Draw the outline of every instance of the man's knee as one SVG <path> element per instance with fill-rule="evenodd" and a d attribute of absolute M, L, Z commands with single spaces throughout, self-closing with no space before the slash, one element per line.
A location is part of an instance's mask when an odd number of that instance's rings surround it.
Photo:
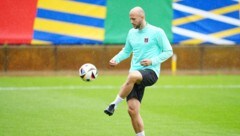
<path fill-rule="evenodd" d="M 138 115 L 138 110 L 135 108 L 129 107 L 128 110 L 129 115 L 132 117 Z"/>
<path fill-rule="evenodd" d="M 128 77 L 128 81 L 134 83 L 140 82 L 142 80 L 142 76 L 140 72 L 139 71 L 136 71 L 129 73 Z"/>
<path fill-rule="evenodd" d="M 131 118 L 133 118 L 139 115 L 140 105 L 140 104 L 139 100 L 138 100 L 134 98 L 133 98 L 129 100 L 128 101 L 128 112 Z"/>

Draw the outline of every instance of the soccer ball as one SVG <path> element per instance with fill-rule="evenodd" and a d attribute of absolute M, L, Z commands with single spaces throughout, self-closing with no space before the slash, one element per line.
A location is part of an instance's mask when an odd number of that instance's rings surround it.
<path fill-rule="evenodd" d="M 98 74 L 97 68 L 92 64 L 88 63 L 85 63 L 87 64 L 83 64 L 80 68 L 79 71 L 79 75 L 83 80 L 88 82 L 93 80 L 97 78 Z"/>

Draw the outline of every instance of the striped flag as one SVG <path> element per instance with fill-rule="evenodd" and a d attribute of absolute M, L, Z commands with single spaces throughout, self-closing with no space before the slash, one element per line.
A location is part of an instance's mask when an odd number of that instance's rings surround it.
<path fill-rule="evenodd" d="M 32 44 L 102 44 L 104 39 L 104 23 L 106 15 L 106 0 L 96 0 L 98 1 L 92 0 L 39 0 L 37 6 L 37 14 L 34 23 L 34 32 L 33 37 Z"/>

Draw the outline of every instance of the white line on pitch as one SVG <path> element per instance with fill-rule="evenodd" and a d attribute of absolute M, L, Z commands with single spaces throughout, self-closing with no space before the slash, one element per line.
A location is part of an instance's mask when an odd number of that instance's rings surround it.
<path fill-rule="evenodd" d="M 23 87 L 0 87 L 0 91 L 23 91 L 40 90 L 90 90 L 105 89 L 109 90 L 110 89 L 119 89 L 120 87 L 121 86 L 101 85 L 97 85 L 95 86 L 41 86 Z M 240 88 L 240 84 L 237 84 L 233 85 L 157 85 L 149 87 L 150 88 L 155 89 L 159 89 L 163 88 L 168 89 L 197 89 L 206 88 L 219 89 L 223 88 L 230 89 L 238 89 Z"/>

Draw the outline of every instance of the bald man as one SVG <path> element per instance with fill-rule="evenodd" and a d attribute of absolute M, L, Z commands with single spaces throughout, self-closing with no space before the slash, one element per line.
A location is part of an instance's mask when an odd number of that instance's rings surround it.
<path fill-rule="evenodd" d="M 163 30 L 147 23 L 145 19 L 145 14 L 144 10 L 140 7 L 135 7 L 131 9 L 129 14 L 131 23 L 133 26 L 133 28 L 129 30 L 126 42 L 124 48 L 116 55 L 109 61 L 109 65 L 113 67 L 117 65 L 122 61 L 128 58 L 132 54 L 131 66 L 129 72 L 128 76 L 125 82 L 122 86 L 116 98 L 104 111 L 107 115 L 111 116 L 120 102 L 127 98 L 128 110 L 134 130 L 135 130 L 136 136 L 145 136 L 144 129 L 144 124 L 139 112 L 140 110 L 140 106 L 144 93 L 145 87 L 153 85 L 158 79 L 160 72 L 160 67 L 161 63 L 171 57 L 173 53 L 172 48 Z"/>

